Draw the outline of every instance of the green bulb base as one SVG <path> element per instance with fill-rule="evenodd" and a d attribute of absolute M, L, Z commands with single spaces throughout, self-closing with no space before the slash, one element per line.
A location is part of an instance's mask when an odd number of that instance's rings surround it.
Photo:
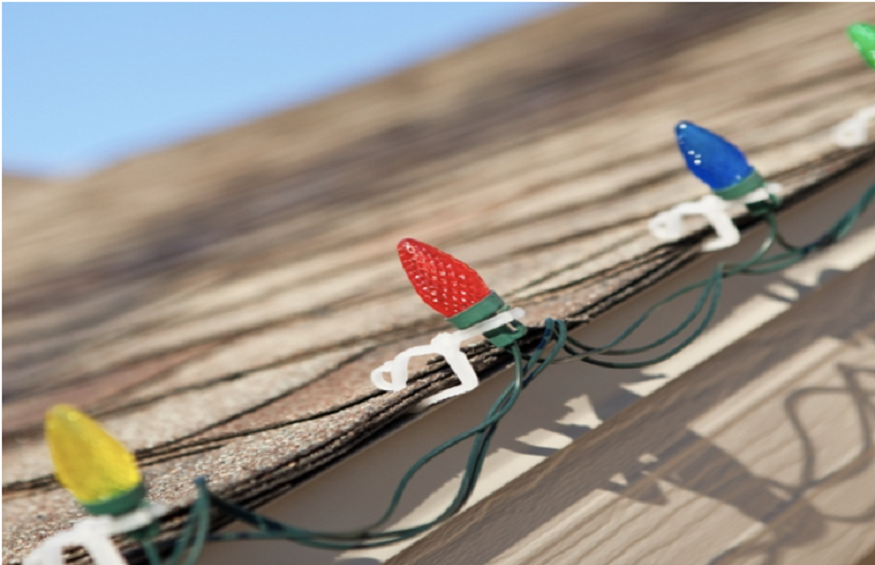
<path fill-rule="evenodd" d="M 484 299 L 452 317 L 446 320 L 458 329 L 463 330 L 490 318 L 494 315 L 509 309 L 501 297 L 494 292 L 490 292 Z M 483 334 L 494 345 L 501 348 L 506 347 L 513 343 L 525 335 L 527 330 L 526 326 L 514 319 L 513 321 L 503 326 L 488 331 Z"/>
<path fill-rule="evenodd" d="M 765 215 L 771 213 L 776 212 L 783 200 L 778 196 L 769 192 L 768 195 L 768 199 L 760 200 L 753 202 L 746 203 L 746 207 L 751 215 L 756 217 Z"/>
<path fill-rule="evenodd" d="M 736 200 L 765 185 L 765 181 L 761 175 L 754 169 L 748 176 L 736 184 L 721 190 L 714 192 L 719 196 L 726 201 Z"/>
<path fill-rule="evenodd" d="M 109 515 L 118 516 L 132 511 L 139 507 L 146 496 L 146 485 L 142 482 L 129 491 L 121 493 L 108 500 L 99 502 L 89 503 L 79 502 L 91 515 Z"/>

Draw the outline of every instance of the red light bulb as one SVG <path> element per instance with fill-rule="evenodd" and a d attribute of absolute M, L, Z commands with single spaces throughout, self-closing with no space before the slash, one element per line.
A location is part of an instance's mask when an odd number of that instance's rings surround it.
<path fill-rule="evenodd" d="M 405 238 L 399 242 L 397 248 L 402 265 L 414 289 L 424 302 L 447 318 L 451 318 L 481 301 L 490 295 L 491 291 L 477 272 L 463 262 L 434 247 L 410 238 Z"/>

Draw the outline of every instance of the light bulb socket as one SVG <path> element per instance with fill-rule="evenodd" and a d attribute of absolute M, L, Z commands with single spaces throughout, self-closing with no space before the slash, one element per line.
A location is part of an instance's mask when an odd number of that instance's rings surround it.
<path fill-rule="evenodd" d="M 503 299 L 493 291 L 480 301 L 446 320 L 458 329 L 463 330 L 509 309 Z M 508 324 L 483 333 L 484 336 L 497 347 L 506 347 L 524 336 L 527 330 L 526 326 L 515 319 Z"/>
<path fill-rule="evenodd" d="M 145 484 L 141 482 L 137 486 L 130 490 L 119 494 L 107 500 L 98 502 L 86 503 L 79 501 L 86 511 L 93 515 L 111 515 L 115 516 L 124 514 L 132 511 L 139 507 L 146 497 L 146 489 Z"/>
<path fill-rule="evenodd" d="M 714 191 L 715 194 L 728 201 L 736 200 L 765 185 L 765 181 L 758 171 L 754 169 L 747 177 L 737 183 L 726 188 Z"/>
<path fill-rule="evenodd" d="M 781 197 L 768 191 L 768 198 L 752 202 L 748 202 L 745 204 L 750 214 L 756 217 L 765 215 L 771 213 L 776 212 L 782 201 Z"/>

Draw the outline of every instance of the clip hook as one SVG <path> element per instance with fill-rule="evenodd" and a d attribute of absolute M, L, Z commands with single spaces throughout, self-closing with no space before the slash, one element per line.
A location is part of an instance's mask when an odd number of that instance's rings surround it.
<path fill-rule="evenodd" d="M 128 565 L 111 538 L 116 534 L 134 531 L 148 526 L 168 510 L 163 504 L 151 503 L 128 513 L 117 516 L 109 515 L 91 516 L 79 521 L 68 530 L 62 531 L 46 539 L 23 559 L 23 565 L 63 565 L 65 561 L 63 554 L 64 547 L 73 546 L 83 546 L 97 565 Z"/>
<path fill-rule="evenodd" d="M 704 243 L 702 251 L 709 252 L 730 247 L 740 242 L 740 234 L 729 213 L 735 201 L 748 205 L 772 201 L 779 198 L 783 190 L 782 184 L 769 183 L 736 200 L 732 201 L 726 200 L 715 194 L 707 194 L 698 200 L 678 204 L 667 210 L 659 213 L 648 221 L 648 227 L 653 236 L 663 241 L 674 241 L 683 236 L 683 217 L 702 215 L 715 230 L 717 237 Z"/>
<path fill-rule="evenodd" d="M 378 389 L 390 391 L 399 391 L 405 388 L 409 377 L 408 366 L 410 359 L 417 356 L 435 354 L 442 355 L 461 382 L 458 386 L 440 392 L 424 400 L 417 407 L 422 408 L 475 389 L 479 385 L 479 380 L 468 358 L 461 350 L 461 342 L 510 323 L 521 318 L 525 313 L 521 308 L 513 308 L 464 329 L 449 333 L 442 332 L 435 336 L 428 345 L 417 346 L 407 349 L 371 372 L 371 380 Z M 390 373 L 390 380 L 386 380 L 385 373 Z"/>
<path fill-rule="evenodd" d="M 869 106 L 859 110 L 851 117 L 841 122 L 833 128 L 832 133 L 833 141 L 841 147 L 851 148 L 863 145 L 868 141 L 868 132 L 869 122 L 875 118 L 875 106 Z"/>

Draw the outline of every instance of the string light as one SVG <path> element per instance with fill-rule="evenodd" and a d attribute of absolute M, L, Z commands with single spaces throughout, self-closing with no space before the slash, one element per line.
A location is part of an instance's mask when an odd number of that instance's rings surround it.
<path fill-rule="evenodd" d="M 397 248 L 402 266 L 415 290 L 425 303 L 447 318 L 451 318 L 487 297 L 491 291 L 478 273 L 465 263 L 434 247 L 407 237 L 398 243 Z"/>
<path fill-rule="evenodd" d="M 145 496 L 145 487 L 134 457 L 121 443 L 107 432 L 96 422 L 72 406 L 61 404 L 53 407 L 47 412 L 45 425 L 47 441 L 54 465 L 57 479 L 90 513 L 97 515 L 104 514 L 117 515 L 132 511 L 141 504 Z"/>
<path fill-rule="evenodd" d="M 481 334 L 498 347 L 509 347 L 526 333 L 526 327 L 517 320 L 525 314 L 520 308 L 510 309 L 498 295 L 490 290 L 478 273 L 465 263 L 434 247 L 414 239 L 407 238 L 400 241 L 397 250 L 403 267 L 416 292 L 425 303 L 446 317 L 457 330 L 451 333 L 438 333 L 429 344 L 409 348 L 371 372 L 371 382 L 381 390 L 398 391 L 406 387 L 409 376 L 408 365 L 412 357 L 437 354 L 444 358 L 461 383 L 457 386 L 437 393 L 421 403 L 419 409 L 472 390 L 479 386 L 479 379 L 466 355 L 461 350 L 461 344 L 466 340 Z M 390 373 L 390 379 L 386 380 L 385 373 Z"/>
<path fill-rule="evenodd" d="M 24 560 L 24 565 L 59 565 L 64 562 L 64 547 L 83 546 L 97 565 L 126 565 L 125 561 L 112 539 L 115 535 L 126 533 L 145 543 L 158 532 L 156 520 L 168 510 L 165 506 L 145 501 L 145 487 L 134 457 L 119 441 L 108 433 L 96 422 L 72 406 L 62 404 L 51 407 L 46 415 L 46 438 L 58 480 L 92 516 L 80 520 L 67 530 L 59 532 L 43 540 Z"/>
<path fill-rule="evenodd" d="M 384 546 L 415 537 L 455 514 L 467 502 L 477 483 L 489 446 L 489 440 L 501 419 L 510 411 L 523 388 L 554 362 L 583 361 L 614 368 L 638 368 L 660 362 L 672 356 L 702 334 L 712 318 L 720 298 L 723 279 L 741 274 L 752 275 L 771 273 L 791 266 L 818 250 L 828 247 L 845 238 L 855 222 L 875 198 L 875 185 L 872 185 L 858 202 L 824 234 L 808 245 L 792 246 L 779 234 L 775 213 L 766 214 L 769 232 L 756 254 L 739 263 L 718 262 L 712 275 L 706 279 L 680 289 L 653 305 L 613 341 L 602 347 L 587 346 L 569 336 L 565 321 L 544 319 L 544 333 L 539 343 L 530 352 L 522 353 L 519 343 L 513 343 L 508 349 L 514 359 L 514 379 L 496 400 L 481 423 L 432 449 L 411 466 L 400 481 L 387 510 L 377 522 L 351 532 L 317 532 L 282 523 L 236 505 L 212 493 L 207 493 L 208 499 L 219 510 L 246 524 L 255 527 L 256 531 L 219 532 L 208 538 L 216 541 L 285 539 L 314 547 L 333 549 L 352 549 Z M 378 531 L 393 515 L 413 477 L 428 463 L 444 452 L 470 438 L 474 439 L 457 493 L 451 502 L 437 518 L 396 530 Z M 696 289 L 703 289 L 702 296 L 686 320 L 662 337 L 647 345 L 624 349 L 615 348 L 659 308 Z M 591 357 L 596 354 L 615 355 L 636 355 L 665 343 L 681 331 L 703 311 L 704 317 L 693 333 L 669 351 L 648 360 L 628 362 L 595 362 Z M 767 254 L 777 244 L 785 250 L 774 255 Z M 160 565 L 157 557 L 150 560 L 150 565 Z M 206 492 L 204 484 L 200 483 L 200 493 Z M 570 355 L 564 357 L 557 356 L 563 351 Z M 199 497 L 197 505 L 203 502 L 204 497 Z M 708 295 L 713 299 L 707 304 Z"/>
<path fill-rule="evenodd" d="M 875 26 L 864 23 L 859 23 L 851 25 L 847 29 L 847 33 L 855 47 L 857 49 L 864 60 L 871 68 L 875 69 Z"/>
<path fill-rule="evenodd" d="M 781 186 L 775 183 L 766 184 L 763 178 L 748 162 L 747 158 L 740 149 L 722 137 L 689 121 L 681 121 L 675 129 L 678 146 L 689 170 L 709 187 L 713 192 L 696 201 L 682 203 L 651 218 L 648 227 L 654 236 L 664 241 L 675 241 L 683 235 L 683 217 L 688 216 L 703 216 L 715 230 L 717 237 L 706 242 L 703 246 L 703 251 L 714 251 L 732 246 L 740 242 L 740 235 L 729 214 L 733 202 L 743 202 L 751 214 L 762 215 L 774 211 L 780 202 Z"/>
<path fill-rule="evenodd" d="M 400 241 L 397 248 L 402 265 L 414 289 L 426 304 L 446 317 L 453 326 L 461 330 L 469 328 L 509 308 L 502 299 L 490 289 L 477 272 L 465 263 L 431 245 L 409 238 Z M 505 347 L 525 334 L 526 328 L 517 321 L 509 326 L 500 327 L 483 334 L 496 346 Z"/>
<path fill-rule="evenodd" d="M 555 361 L 585 360 L 597 353 L 628 356 L 660 345 L 683 329 L 696 312 L 671 333 L 643 347 L 620 350 L 614 348 L 657 308 L 690 291 L 718 283 L 705 321 L 682 345 L 652 360 L 629 363 L 595 363 L 616 368 L 645 366 L 669 357 L 703 332 L 719 298 L 719 280 L 738 274 L 758 275 L 778 271 L 844 238 L 862 213 L 875 198 L 875 184 L 827 233 L 805 246 L 790 245 L 779 234 L 775 217 L 778 185 L 767 184 L 738 148 L 720 136 L 688 121 L 676 125 L 677 142 L 690 170 L 713 191 L 697 202 L 683 203 L 651 220 L 651 230 L 674 233 L 682 215 L 704 214 L 725 244 L 726 228 L 738 233 L 726 211 L 733 200 L 745 203 L 751 212 L 765 214 L 771 232 L 758 252 L 748 260 L 737 264 L 720 263 L 711 278 L 681 289 L 655 305 L 610 345 L 594 349 L 568 337 L 565 322 L 546 319 L 543 338 L 534 350 L 524 356 L 516 342 L 527 330 L 518 320 L 524 312 L 509 308 L 470 266 L 448 254 L 415 239 L 403 239 L 397 249 L 408 278 L 423 301 L 448 319 L 460 331 L 437 335 L 430 346 L 415 347 L 371 373 L 392 390 L 400 390 L 396 377 L 403 363 L 403 377 L 406 384 L 406 362 L 411 356 L 435 352 L 443 354 L 463 385 L 443 392 L 430 399 L 447 398 L 477 385 L 477 378 L 465 355 L 458 349 L 462 341 L 481 333 L 499 347 L 507 347 L 514 359 L 515 378 L 489 411 L 482 423 L 427 453 L 405 474 L 384 517 L 371 528 L 381 525 L 393 513 L 410 478 L 435 456 L 470 437 L 475 438 L 465 475 L 455 500 L 438 518 L 412 528 L 383 532 L 363 530 L 347 533 L 312 532 L 284 525 L 239 507 L 207 491 L 205 479 L 197 479 L 198 496 L 189 522 L 176 542 L 169 563 L 177 563 L 187 547 L 191 550 L 186 563 L 194 563 L 208 535 L 211 502 L 238 519 L 256 527 L 258 532 L 229 532 L 212 535 L 213 540 L 285 538 L 317 547 L 341 549 L 381 546 L 414 537 L 460 510 L 477 482 L 493 431 L 503 416 L 512 408 L 522 388 Z M 145 502 L 145 487 L 133 454 L 88 416 L 69 405 L 55 405 L 46 414 L 46 436 L 58 480 L 93 515 L 48 538 L 24 559 L 24 565 L 55 565 L 63 562 L 63 547 L 84 546 L 98 565 L 124 565 L 123 557 L 112 542 L 112 536 L 127 532 L 152 532 L 139 537 L 151 565 L 160 565 L 160 557 L 152 540 L 154 521 L 167 510 L 163 506 Z M 855 23 L 846 30 L 869 67 L 875 68 L 875 26 Z M 777 242 L 786 251 L 767 258 L 767 252 Z M 392 367 L 392 383 L 383 380 L 382 373 Z M 567 358 L 556 358 L 563 349 L 570 354 Z"/>
<path fill-rule="evenodd" d="M 725 200 L 735 200 L 763 186 L 765 182 L 758 172 L 751 166 L 743 152 L 737 147 L 720 136 L 689 121 L 683 121 L 676 125 L 675 132 L 678 146 L 686 162 L 688 169 L 697 177 L 710 187 L 713 192 Z"/>

